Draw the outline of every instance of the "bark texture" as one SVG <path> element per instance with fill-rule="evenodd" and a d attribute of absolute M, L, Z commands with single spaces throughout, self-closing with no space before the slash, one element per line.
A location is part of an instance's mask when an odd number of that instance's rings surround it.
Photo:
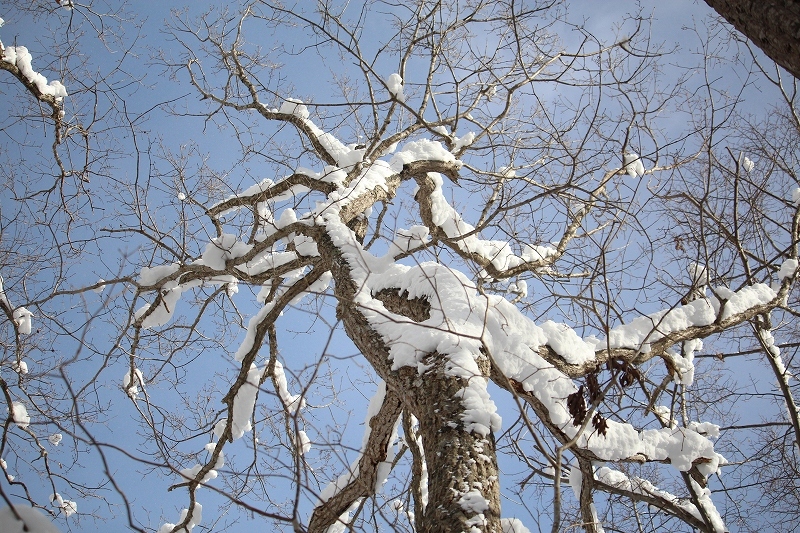
<path fill-rule="evenodd" d="M 428 474 L 428 503 L 419 525 L 421 533 L 436 533 L 470 531 L 500 532 L 500 500 L 497 462 L 494 436 L 490 433 L 485 437 L 466 429 L 462 420 L 466 410 L 458 395 L 467 383 L 465 379 L 446 375 L 447 358 L 435 352 L 427 357 L 425 363 L 432 366 L 421 376 L 414 377 L 407 385 L 407 401 L 419 422 Z"/>
<path fill-rule="evenodd" d="M 800 2 L 793 0 L 704 0 L 711 7 L 767 54 L 772 59 L 796 77 L 800 79 Z"/>

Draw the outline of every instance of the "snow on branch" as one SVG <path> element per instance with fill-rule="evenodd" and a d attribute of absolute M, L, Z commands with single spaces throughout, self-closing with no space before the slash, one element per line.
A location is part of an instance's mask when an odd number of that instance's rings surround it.
<path fill-rule="evenodd" d="M 35 70 L 32 65 L 32 56 L 25 46 L 16 46 L 4 47 L 0 42 L 0 50 L 2 50 L 2 58 L 0 62 L 0 69 L 8 71 L 21 81 L 37 99 L 57 107 L 61 105 L 63 98 L 67 96 L 67 90 L 59 80 L 48 81 L 46 77 Z"/>
<path fill-rule="evenodd" d="M 339 519 L 343 509 L 348 509 L 363 498 L 371 496 L 379 492 L 388 478 L 394 458 L 394 445 L 396 440 L 402 406 L 400 398 L 396 392 L 387 391 L 385 382 L 381 381 L 368 407 L 364 425 L 365 429 L 359 456 L 346 471 L 322 491 L 309 523 L 309 532 L 324 532 Z"/>
<path fill-rule="evenodd" d="M 678 497 L 653 485 L 650 481 L 637 477 L 630 477 L 619 471 L 605 466 L 598 469 L 595 473 L 595 486 L 607 492 L 626 495 L 635 501 L 641 501 L 675 516 L 698 529 L 703 529 L 705 525 L 703 514 L 694 503 L 686 499 Z M 715 532 L 724 533 L 727 529 L 718 511 L 710 500 L 710 491 L 704 489 L 699 500 L 704 512 L 711 520 Z"/>
<path fill-rule="evenodd" d="M 551 322 L 538 325 L 520 313 L 515 306 L 501 297 L 480 294 L 475 285 L 460 273 L 438 263 L 407 266 L 382 261 L 362 249 L 350 230 L 330 217 L 327 221 L 328 234 L 347 260 L 359 290 L 354 297 L 360 311 L 387 346 L 393 370 L 411 365 L 421 374 L 425 372 L 425 355 L 435 352 L 451 359 L 454 372 L 467 372 L 477 384 L 478 371 L 470 369 L 469 354 L 490 353 L 493 364 L 505 378 L 519 384 L 520 391 L 534 396 L 543 408 L 541 414 L 567 440 L 577 437 L 577 445 L 599 460 L 638 460 L 667 462 L 683 473 L 695 469 L 706 477 L 726 462 L 715 450 L 706 433 L 697 428 L 670 428 L 638 431 L 632 425 L 608 420 L 605 435 L 592 432 L 578 433 L 565 400 L 578 390 L 570 376 L 552 363 L 557 359 L 585 369 L 595 368 L 603 355 L 622 353 L 646 354 L 656 348 L 662 353 L 668 345 L 729 328 L 780 302 L 783 296 L 762 283 L 725 293 L 726 298 L 708 298 L 641 318 L 611 330 L 607 339 L 582 339 L 568 326 Z M 430 303 L 430 318 L 419 322 L 393 313 L 371 295 L 390 287 L 409 299 L 423 298 Z M 466 405 L 472 420 L 491 420 L 494 415 L 494 403 L 476 392 Z M 786 284 L 779 292 L 788 290 Z"/>

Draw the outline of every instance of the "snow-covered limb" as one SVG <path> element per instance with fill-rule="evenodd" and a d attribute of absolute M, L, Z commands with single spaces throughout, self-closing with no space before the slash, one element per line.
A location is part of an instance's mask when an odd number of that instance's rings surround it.
<path fill-rule="evenodd" d="M 324 533 L 349 509 L 362 498 L 370 497 L 380 491 L 389 474 L 394 454 L 393 448 L 395 443 L 402 405 L 398 392 L 386 389 L 385 383 L 381 382 L 376 393 L 370 402 L 365 421 L 365 430 L 360 455 L 344 474 L 327 486 L 319 496 L 320 500 L 313 511 L 308 528 L 309 533 Z"/>
<path fill-rule="evenodd" d="M 296 172 L 275 183 L 268 179 L 238 194 L 232 196 L 208 209 L 208 214 L 212 217 L 219 216 L 241 207 L 248 208 L 255 204 L 268 201 L 276 202 L 306 190 L 316 190 L 327 195 L 333 192 L 336 188 L 335 178 L 338 177 L 336 173 L 336 167 L 326 167 L 329 171 L 320 175 L 312 171 Z"/>
<path fill-rule="evenodd" d="M 69 500 L 64 500 L 60 494 L 56 493 L 51 495 L 50 500 L 53 505 L 58 508 L 63 513 L 65 517 L 68 517 L 76 513 L 77 513 L 77 503 L 73 501 Z"/>
<path fill-rule="evenodd" d="M 33 69 L 31 54 L 25 46 L 14 46 L 4 47 L 0 42 L 0 52 L 2 56 L 0 60 L 0 70 L 5 70 L 9 72 L 19 80 L 37 100 L 51 106 L 53 113 L 53 118 L 59 122 L 63 116 L 62 105 L 63 98 L 67 96 L 67 91 L 63 84 L 57 80 L 48 82 L 46 77 Z"/>
<path fill-rule="evenodd" d="M 195 526 L 199 525 L 202 521 L 202 508 L 201 504 L 193 500 L 188 508 L 181 511 L 181 515 L 177 524 L 169 523 L 165 523 L 159 528 L 158 533 L 191 533 Z"/>
<path fill-rule="evenodd" d="M 126 372 L 123 377 L 122 384 L 123 389 L 130 398 L 134 400 L 138 399 L 139 391 L 139 387 L 144 388 L 144 380 L 142 372 L 134 366 L 131 366 Z"/>
<path fill-rule="evenodd" d="M 690 499 L 680 498 L 655 486 L 648 480 L 636 477 L 631 478 L 619 471 L 605 466 L 595 470 L 595 486 L 606 492 L 625 495 L 635 501 L 640 501 L 679 518 L 684 522 L 699 530 L 706 530 L 707 526 L 702 513 Z M 718 533 L 723 533 L 727 531 L 719 514 L 713 506 L 706 504 L 704 511 L 710 514 L 713 530 Z"/>
<path fill-rule="evenodd" d="M 795 442 L 800 443 L 800 410 L 794 397 L 790 383 L 794 376 L 788 372 L 780 355 L 780 349 L 776 344 L 771 331 L 771 320 L 768 312 L 758 318 L 758 320 L 754 321 L 753 326 L 758 341 L 767 356 L 768 361 L 778 382 L 778 386 L 784 399 L 786 410 L 795 438 Z"/>
<path fill-rule="evenodd" d="M 60 533 L 60 531 L 48 516 L 37 509 L 26 505 L 15 504 L 12 508 L 5 505 L 0 511 L 0 529 L 5 533 Z"/>

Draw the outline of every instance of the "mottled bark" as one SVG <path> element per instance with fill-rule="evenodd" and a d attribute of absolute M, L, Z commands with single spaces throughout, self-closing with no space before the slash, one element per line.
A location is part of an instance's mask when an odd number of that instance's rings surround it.
<path fill-rule="evenodd" d="M 501 532 L 498 472 L 494 437 L 491 433 L 485 437 L 467 430 L 463 421 L 465 409 L 457 394 L 468 384 L 466 379 L 448 375 L 446 371 L 447 358 L 437 353 L 430 354 L 426 359 L 428 370 L 421 376 L 413 368 L 391 369 L 388 347 L 378 333 L 374 331 L 354 300 L 357 288 L 350 275 L 350 268 L 337 249 L 325 237 L 320 250 L 323 256 L 332 260 L 336 294 L 338 302 L 337 315 L 342 320 L 346 332 L 387 385 L 387 390 L 398 391 L 404 410 L 413 414 L 418 420 L 428 472 L 428 503 L 420 520 L 420 533 L 447 533 L 465 531 Z M 419 299 L 407 300 L 395 290 L 384 290 L 377 296 L 396 314 L 421 318 L 428 312 L 425 302 Z M 477 490 L 489 506 L 485 509 L 478 509 L 474 501 L 463 496 L 471 490 Z M 485 376 L 489 375 L 489 360 L 484 357 L 480 366 Z"/>
<path fill-rule="evenodd" d="M 428 356 L 426 363 L 433 365 L 424 374 L 413 379 L 409 390 L 413 411 L 418 420 L 428 472 L 428 502 L 420 522 L 420 533 L 436 533 L 472 531 L 500 532 L 500 499 L 497 462 L 494 436 L 490 433 L 485 437 L 466 429 L 463 422 L 464 407 L 457 394 L 468 384 L 465 379 L 446 375 L 447 357 L 434 353 Z M 472 501 L 467 494 L 471 491 L 477 491 L 481 497 Z M 485 509 L 479 508 L 481 498 L 489 506 Z"/>
<path fill-rule="evenodd" d="M 800 2 L 793 0 L 705 0 L 707 4 L 715 10 L 739 31 L 749 38 L 753 43 L 764 51 L 767 55 L 797 78 L 800 78 Z"/>
<path fill-rule="evenodd" d="M 379 411 L 369 422 L 371 431 L 363 453 L 358 463 L 358 471 L 351 481 L 342 487 L 340 491 L 315 509 L 313 513 L 307 529 L 308 533 L 322 533 L 328 530 L 353 503 L 361 498 L 368 497 L 375 494 L 378 480 L 378 467 L 387 457 L 387 450 L 394 427 L 401 412 L 401 403 L 397 394 L 388 390 L 384 402 Z"/>

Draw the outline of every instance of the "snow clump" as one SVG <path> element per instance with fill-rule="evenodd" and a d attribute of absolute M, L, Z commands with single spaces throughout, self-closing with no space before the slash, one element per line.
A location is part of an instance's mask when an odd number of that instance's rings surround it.
<path fill-rule="evenodd" d="M 51 503 L 60 509 L 64 514 L 67 517 L 77 513 L 77 503 L 73 501 L 63 499 L 60 494 L 56 493 L 51 495 L 50 499 Z"/>
<path fill-rule="evenodd" d="M 470 132 L 462 137 L 455 137 L 452 150 L 454 152 L 458 152 L 464 147 L 471 145 L 474 141 L 476 136 L 474 132 Z"/>
<path fill-rule="evenodd" d="M 623 164 L 627 173 L 631 177 L 640 177 L 644 175 L 645 171 L 641 157 L 636 152 L 629 152 L 624 154 L 623 159 Z"/>
<path fill-rule="evenodd" d="M 63 438 L 62 434 L 58 433 L 57 433 L 50 435 L 48 438 L 49 443 L 54 446 L 58 446 L 62 440 Z"/>
<path fill-rule="evenodd" d="M 13 319 L 17 327 L 20 334 L 30 334 L 32 329 L 31 319 L 34 315 L 24 307 L 17 307 L 13 313 Z"/>
<path fill-rule="evenodd" d="M 29 425 L 31 420 L 26 408 L 25 405 L 19 402 L 12 402 L 12 416 L 15 423 L 21 428 L 27 428 Z"/>
<path fill-rule="evenodd" d="M 139 386 L 144 387 L 144 381 L 142 373 L 139 369 L 134 369 L 133 378 L 129 369 L 123 378 L 123 388 L 128 396 L 132 399 L 138 399 L 139 395 Z"/>
<path fill-rule="evenodd" d="M 405 102 L 406 98 L 403 89 L 403 79 L 398 73 L 393 73 L 387 78 L 386 82 L 387 88 L 389 92 L 397 101 L 401 102 Z"/>
<path fill-rule="evenodd" d="M 513 518 L 502 518 L 501 523 L 502 533 L 530 533 L 530 531 L 519 519 Z"/>
<path fill-rule="evenodd" d="M 782 263 L 778 276 L 781 281 L 794 275 L 797 270 L 798 266 L 798 261 L 795 259 L 788 259 Z"/>
<path fill-rule="evenodd" d="M 185 527 L 177 531 L 180 533 L 188 533 L 202 521 L 202 508 L 201 504 L 195 501 L 192 508 L 192 515 Z M 158 531 L 158 533 L 170 533 L 175 528 L 176 524 L 168 523 L 164 523 Z M 189 511 L 188 509 L 183 509 L 180 518 L 178 522 L 181 523 L 187 518 Z"/>
<path fill-rule="evenodd" d="M 749 173 L 754 169 L 754 162 L 747 157 L 745 157 L 744 156 L 742 165 L 745 171 Z"/>

